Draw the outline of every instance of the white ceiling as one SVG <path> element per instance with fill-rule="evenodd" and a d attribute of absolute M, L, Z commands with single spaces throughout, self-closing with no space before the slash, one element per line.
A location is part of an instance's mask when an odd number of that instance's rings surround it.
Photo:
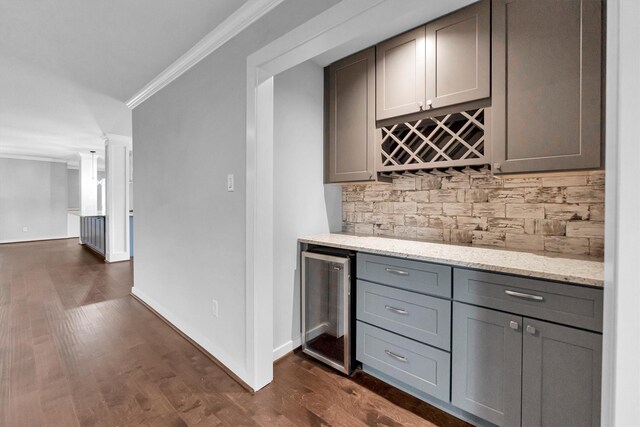
<path fill-rule="evenodd" d="M 77 152 L 103 148 L 102 134 L 131 135 L 131 112 L 123 103 L 239 8 L 246 0 L 0 0 L 0 155 L 34 156 L 61 159 L 74 159 Z"/>

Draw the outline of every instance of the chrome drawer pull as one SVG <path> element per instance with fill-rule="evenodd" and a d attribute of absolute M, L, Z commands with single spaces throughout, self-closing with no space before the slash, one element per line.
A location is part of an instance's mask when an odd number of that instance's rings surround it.
<path fill-rule="evenodd" d="M 505 290 L 505 294 L 515 297 L 523 299 L 531 300 L 536 301 L 544 301 L 544 297 L 536 295 L 528 294 L 509 290 Z"/>
<path fill-rule="evenodd" d="M 396 354 L 388 350 L 385 350 L 385 353 L 391 357 L 403 362 L 407 362 L 407 358 L 403 356 Z"/>
<path fill-rule="evenodd" d="M 398 314 L 407 315 L 408 313 L 408 311 L 388 305 L 385 305 L 385 309 L 394 312 Z"/>
<path fill-rule="evenodd" d="M 408 276 L 409 274 L 409 272 L 397 269 L 391 268 L 386 268 L 385 270 L 390 273 L 391 273 L 404 276 Z"/>

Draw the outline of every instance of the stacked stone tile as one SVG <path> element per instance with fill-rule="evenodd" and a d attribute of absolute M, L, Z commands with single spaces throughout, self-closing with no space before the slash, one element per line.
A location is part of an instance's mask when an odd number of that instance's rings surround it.
<path fill-rule="evenodd" d="M 440 176 L 431 175 L 395 178 L 391 184 L 368 184 L 348 185 L 343 187 L 343 231 L 364 234 L 499 247 L 521 250 L 553 252 L 562 254 L 603 256 L 604 216 L 604 171 L 561 173 L 553 173 L 522 177 L 514 176 L 500 177 L 487 174 Z"/>

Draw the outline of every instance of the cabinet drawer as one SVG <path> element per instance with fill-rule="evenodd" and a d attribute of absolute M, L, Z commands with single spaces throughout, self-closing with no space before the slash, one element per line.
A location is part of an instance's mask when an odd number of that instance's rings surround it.
<path fill-rule="evenodd" d="M 359 279 L 392 286 L 407 290 L 449 298 L 451 297 L 451 267 L 423 262 L 362 253 L 357 254 L 357 274 Z"/>
<path fill-rule="evenodd" d="M 488 307 L 532 317 L 601 332 L 602 328 L 603 295 L 602 290 L 540 280 L 455 268 L 454 273 L 454 299 L 476 305 Z"/>
<path fill-rule="evenodd" d="M 357 284 L 357 319 L 368 323 L 445 350 L 450 350 L 451 301 L 446 300 L 359 280 Z"/>
<path fill-rule="evenodd" d="M 428 346 L 361 322 L 357 322 L 357 333 L 356 350 L 357 360 L 370 367 L 412 388 L 448 402 L 450 393 L 450 354 L 441 350 Z"/>

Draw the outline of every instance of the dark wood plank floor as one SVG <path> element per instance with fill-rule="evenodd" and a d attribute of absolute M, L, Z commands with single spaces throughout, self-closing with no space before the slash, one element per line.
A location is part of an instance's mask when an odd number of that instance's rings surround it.
<path fill-rule="evenodd" d="M 461 425 L 465 424 L 361 372 L 348 379 L 297 353 L 276 362 L 273 383 L 256 394 L 248 393 L 221 369 L 141 304 L 128 295 L 133 281 L 131 262 L 106 264 L 72 239 L 66 240 L 0 245 L 0 425 L 13 427 L 36 426 L 277 426 L 333 425 L 338 426 Z"/>

